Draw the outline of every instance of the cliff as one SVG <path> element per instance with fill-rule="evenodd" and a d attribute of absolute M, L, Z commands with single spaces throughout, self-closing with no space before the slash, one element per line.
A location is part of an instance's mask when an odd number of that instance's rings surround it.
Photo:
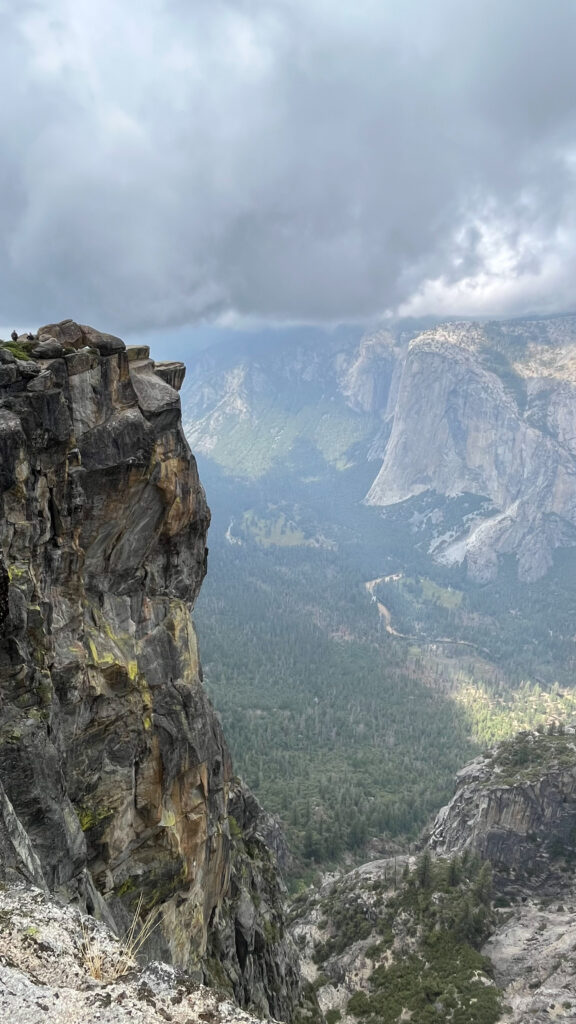
<path fill-rule="evenodd" d="M 553 735 L 527 732 L 501 744 L 484 757 L 477 758 L 458 773 L 456 792 L 450 803 L 438 813 L 431 833 L 430 845 L 437 854 L 446 856 L 471 851 L 490 861 L 496 872 L 496 880 L 501 887 L 511 890 L 535 887 L 542 892 L 547 884 L 553 893 L 558 891 L 558 879 L 573 865 L 576 855 L 576 736 L 572 733 Z"/>
<path fill-rule="evenodd" d="M 0 877 L 7 882 L 20 877 L 78 902 L 119 930 L 131 919 L 140 893 L 146 910 L 161 907 L 160 923 L 149 942 L 149 952 L 229 987 L 238 1000 L 279 1016 L 289 1016 L 299 989 L 295 952 L 283 934 L 281 882 L 258 829 L 258 811 L 252 808 L 237 837 L 231 837 L 228 810 L 232 778 L 230 757 L 217 719 L 202 687 L 197 642 L 190 614 L 206 571 L 206 534 L 210 517 L 194 460 L 182 431 L 178 390 L 185 374 L 181 363 L 153 363 L 146 348 L 127 349 L 120 339 L 68 321 L 41 328 L 34 339 L 0 346 Z"/>
<path fill-rule="evenodd" d="M 434 557 L 447 564 L 466 562 L 469 575 L 482 582 L 496 576 L 502 555 L 515 555 L 521 580 L 538 580 L 552 567 L 554 549 L 576 544 L 576 318 L 568 317 L 541 321 L 522 321 L 483 325 L 471 323 L 447 324 L 422 333 L 412 340 L 405 355 L 383 464 L 365 500 L 370 504 L 388 507 L 429 491 L 445 499 L 469 493 L 489 501 L 482 514 L 439 535 L 434 546 Z"/>
<path fill-rule="evenodd" d="M 474 853 L 490 861 L 494 869 L 496 915 L 490 936 L 481 950 L 492 962 L 495 981 L 502 993 L 504 1008 L 501 1024 L 543 1024 L 551 1019 L 573 1021 L 576 1008 L 576 980 L 572 937 L 576 923 L 576 890 L 574 869 L 576 864 L 576 736 L 573 730 L 562 734 L 521 733 L 465 767 L 458 775 L 455 795 L 449 805 L 438 813 L 429 842 L 436 854 L 472 861 Z"/>

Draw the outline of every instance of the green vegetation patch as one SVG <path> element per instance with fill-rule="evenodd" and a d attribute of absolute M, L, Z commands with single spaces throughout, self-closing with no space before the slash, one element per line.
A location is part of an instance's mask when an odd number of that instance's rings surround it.
<path fill-rule="evenodd" d="M 380 966 L 372 975 L 370 980 L 372 992 L 356 992 L 348 1002 L 347 1010 L 359 1019 L 378 1021 L 378 1024 L 396 1024 L 404 1013 L 413 1024 L 436 1024 L 440 1021 L 450 1021 L 454 1024 L 495 1024 L 501 1014 L 501 1004 L 498 990 L 488 982 L 489 962 L 468 945 L 456 942 L 444 933 L 425 942 L 422 956 L 407 954 L 388 967 Z"/>
<path fill-rule="evenodd" d="M 452 609 L 460 607 L 463 597 L 462 592 L 453 588 L 440 586 L 428 578 L 424 577 L 419 580 L 421 590 L 424 600 L 438 604 L 447 609 Z"/>
<path fill-rule="evenodd" d="M 576 719 L 576 692 L 561 688 L 556 684 L 548 690 L 536 683 L 524 682 L 516 689 L 505 686 L 493 687 L 467 678 L 455 694 L 455 700 L 465 708 L 470 718 L 473 735 L 478 741 L 491 746 L 498 742 L 509 739 L 524 731 L 544 728 L 548 729 Z"/>
<path fill-rule="evenodd" d="M 576 737 L 572 734 L 565 734 L 561 728 L 559 732 L 540 733 L 524 732 L 497 748 L 491 762 L 494 772 L 492 783 L 494 786 L 509 785 L 517 785 L 522 783 L 539 781 L 542 777 L 543 772 L 555 769 L 573 769 L 576 765 Z"/>
<path fill-rule="evenodd" d="M 86 806 L 77 807 L 76 810 L 82 831 L 86 832 L 92 829 L 113 815 L 114 809 L 109 807 L 103 806 L 90 807 Z"/>
<path fill-rule="evenodd" d="M 241 418 L 234 415 L 225 429 L 220 429 L 215 445 L 210 449 L 210 458 L 225 470 L 236 476 L 256 479 L 264 475 L 275 465 L 285 462 L 294 445 L 301 440 L 311 443 L 327 462 L 340 470 L 350 464 L 349 452 L 354 445 L 368 438 L 373 427 L 373 419 L 355 413 L 342 403 L 330 402 L 326 398 L 304 405 L 296 404 L 292 407 L 267 401 L 258 406 L 252 415 Z M 190 439 L 194 443 L 193 431 Z"/>
<path fill-rule="evenodd" d="M 369 978 L 370 991 L 357 991 L 349 1000 L 347 1010 L 359 1020 L 383 1024 L 395 1024 L 404 1016 L 414 1024 L 432 1024 L 439 1021 L 450 1021 L 459 1024 L 495 1024 L 501 1013 L 500 993 L 492 982 L 492 968 L 489 960 L 478 952 L 492 925 L 490 866 L 475 857 L 454 858 L 449 861 L 435 861 L 426 850 L 401 888 L 386 904 L 386 912 L 380 923 L 388 931 L 391 921 L 394 934 L 393 961 L 378 965 Z"/>
<path fill-rule="evenodd" d="M 389 585 L 398 587 L 406 597 L 410 597 L 416 605 L 423 603 L 430 603 L 444 609 L 451 610 L 459 608 L 462 603 L 463 595 L 461 591 L 448 586 L 442 586 L 427 577 L 407 577 L 399 574 L 396 578 L 392 578 Z"/>
<path fill-rule="evenodd" d="M 31 359 L 30 351 L 27 350 L 23 345 L 16 342 L 5 342 L 0 345 L 0 347 L 10 352 L 17 359 L 23 361 L 27 361 Z"/>
<path fill-rule="evenodd" d="M 268 518 L 258 517 L 252 510 L 244 514 L 242 523 L 243 531 L 247 531 L 256 542 L 264 547 L 277 546 L 281 547 L 308 546 L 313 543 L 297 525 L 291 521 L 281 512 Z"/>

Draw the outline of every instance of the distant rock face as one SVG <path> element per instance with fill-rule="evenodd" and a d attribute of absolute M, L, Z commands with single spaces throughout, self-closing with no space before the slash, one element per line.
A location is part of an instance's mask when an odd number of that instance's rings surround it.
<path fill-rule="evenodd" d="M 490 499 L 492 512 L 438 546 L 435 556 L 448 564 L 466 560 L 469 575 L 483 582 L 497 575 L 500 555 L 517 555 L 519 578 L 529 581 L 538 579 L 550 569 L 555 548 L 576 543 L 576 318 L 545 321 L 510 322 L 497 325 L 450 324 L 422 333 L 411 342 L 406 354 L 383 465 L 366 498 L 368 504 L 390 506 L 427 491 L 448 497 L 469 493 Z"/>
<path fill-rule="evenodd" d="M 438 854 L 444 856 L 471 851 L 490 861 L 504 887 L 509 879 L 529 886 L 534 879 L 539 890 L 549 877 L 554 878 L 564 863 L 571 864 L 576 854 L 576 735 L 543 735 L 536 733 L 520 733 L 517 737 L 498 746 L 489 756 L 476 759 L 458 773 L 456 792 L 451 802 L 439 812 L 431 832 L 430 846 Z"/>
<path fill-rule="evenodd" d="M 330 464 L 342 468 L 350 463 L 349 449 L 358 444 L 366 449 L 381 427 L 380 411 L 387 400 L 391 368 L 394 364 L 394 339 L 384 332 L 359 347 L 333 337 L 317 347 L 312 339 L 291 344 L 271 341 L 267 347 L 239 343 L 228 351 L 217 349 L 200 358 L 195 368 L 194 378 L 185 383 L 183 390 L 183 415 L 186 434 L 195 451 L 212 459 L 236 477 L 258 478 L 276 466 L 284 469 L 295 449 L 303 449 L 309 456 L 316 452 Z"/>
<path fill-rule="evenodd" d="M 314 344 L 275 345 L 250 349 L 249 344 L 215 352 L 199 362 L 194 379 L 185 389 L 184 417 L 187 434 L 195 448 L 234 475 L 261 476 L 275 464 L 285 465 L 297 445 L 303 445 L 303 461 L 315 450 L 338 470 L 365 460 L 381 460 L 381 467 L 365 497 L 367 504 L 387 508 L 428 493 L 441 510 L 447 498 L 473 494 L 485 504 L 481 513 L 437 530 L 430 551 L 436 561 L 450 565 L 465 563 L 469 577 L 483 583 L 497 576 L 503 555 L 516 557 L 520 580 L 535 581 L 549 572 L 556 549 L 576 545 L 576 316 L 534 320 L 515 320 L 480 324 L 468 322 L 440 324 L 425 330 L 414 324 L 395 323 L 359 339 L 327 338 Z"/>
<path fill-rule="evenodd" d="M 227 818 L 232 765 L 219 723 L 203 690 L 196 638 L 190 614 L 206 570 L 206 534 L 210 517 L 193 458 L 181 428 L 179 392 L 184 370 L 181 364 L 154 364 L 145 349 L 128 350 L 120 339 L 68 321 L 41 328 L 36 339 L 0 349 L 0 878 L 24 877 L 40 886 L 74 895 L 109 922 L 123 927 L 142 892 L 146 908 L 162 906 L 161 924 L 150 941 L 155 954 L 199 971 L 211 942 L 210 925 L 235 909 L 230 892 L 235 855 Z M 279 881 L 272 864 L 264 877 L 255 875 L 245 897 L 254 901 L 254 920 L 241 965 L 235 955 L 222 965 L 239 998 L 278 1015 L 288 1013 L 299 987 L 294 953 L 281 934 Z M 264 935 L 265 918 L 255 908 L 263 900 L 277 922 L 274 941 Z M 286 962 L 281 983 L 266 972 L 275 961 Z M 246 971 L 258 974 L 258 991 L 252 990 Z"/>
<path fill-rule="evenodd" d="M 337 363 L 338 377 L 338 388 L 346 398 L 350 406 L 356 411 L 381 417 L 387 415 L 389 399 L 394 399 L 395 371 L 402 353 L 402 344 L 391 331 L 383 330 L 365 336 L 354 353 L 350 356 L 340 358 Z"/>

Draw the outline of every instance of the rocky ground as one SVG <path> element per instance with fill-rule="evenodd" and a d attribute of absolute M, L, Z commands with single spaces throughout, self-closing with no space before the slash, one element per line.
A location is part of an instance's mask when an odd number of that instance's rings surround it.
<path fill-rule="evenodd" d="M 374 959 L 369 952 L 379 938 L 376 928 L 386 897 L 394 892 L 395 879 L 399 881 L 406 861 L 413 866 L 414 858 L 401 855 L 395 858 L 386 858 L 363 864 L 346 875 L 326 874 L 319 887 L 304 894 L 294 902 L 292 933 L 299 952 L 302 974 L 316 990 L 320 1007 L 323 1013 L 339 1013 L 342 1024 L 354 1024 L 355 1018 L 346 1012 L 348 1001 L 355 991 L 368 988 L 368 979 L 374 968 Z M 318 956 L 318 949 L 325 951 L 326 956 Z M 331 939 L 336 940 L 331 948 L 327 945 Z"/>
<path fill-rule="evenodd" d="M 531 899 L 512 908 L 500 910 L 497 928 L 483 948 L 483 953 L 490 957 L 495 969 L 495 981 L 502 990 L 506 1011 L 501 1020 L 503 1024 L 547 1024 L 552 1020 L 576 1022 L 576 890 L 573 884 L 565 890 L 563 902 Z"/>
<path fill-rule="evenodd" d="M 158 961 L 139 968 L 126 946 L 110 930 L 73 907 L 62 905 L 37 888 L 13 887 L 0 892 L 0 1019 L 16 1024 L 151 1024 L 167 1021 L 183 1024 L 255 1024 L 256 1019 L 234 1005 L 223 993 L 193 983 L 188 975 Z M 566 887 L 564 902 L 530 899 L 513 907 L 499 909 L 496 929 L 482 950 L 494 964 L 496 985 L 502 990 L 504 1009 L 500 1024 L 546 1024 L 551 1021 L 576 1022 L 576 886 Z M 359 922 L 378 916 L 384 894 L 393 890 L 394 872 L 401 874 L 404 861 L 392 858 L 366 864 L 345 876 L 328 876 L 313 896 L 307 895 L 305 911 L 292 928 L 301 952 L 304 974 L 316 988 L 323 1013 L 339 1011 L 342 1024 L 356 1024 L 356 1019 L 345 1010 L 352 993 L 368 987 L 367 980 L 374 967 L 374 930 L 367 925 L 365 936 L 352 940 L 319 965 L 314 959 L 314 949 L 333 933 L 331 909 L 348 900 L 350 921 L 359 898 L 362 912 L 356 915 L 356 934 L 363 934 Z"/>
<path fill-rule="evenodd" d="M 124 944 L 104 926 L 69 906 L 63 906 L 37 888 L 11 888 L 0 893 L 0 1019 L 15 1024 L 146 1024 L 162 1024 L 167 1021 L 176 1024 L 256 1024 L 256 1020 L 218 992 L 192 983 L 185 973 L 158 962 L 139 968 Z"/>
<path fill-rule="evenodd" d="M 316 990 L 320 1007 L 330 1020 L 345 1024 L 358 1024 L 357 1018 L 346 1010 L 355 991 L 370 991 L 369 979 L 377 963 L 391 963 L 391 953 L 379 954 L 375 944 L 383 939 L 378 924 L 394 891 L 394 874 L 400 880 L 405 858 L 390 859 L 365 864 L 346 875 L 327 875 L 318 889 L 302 896 L 295 905 L 292 932 L 300 951 L 303 974 Z M 480 951 L 492 962 L 494 982 L 501 993 L 502 1014 L 498 1019 L 499 1024 L 546 1024 L 552 1021 L 576 1022 L 576 883 L 569 874 L 561 898 L 520 896 L 511 906 L 497 908 L 493 932 Z M 414 939 L 408 942 L 405 953 L 418 946 Z M 394 924 L 398 939 L 402 930 L 398 921 Z M 438 1021 L 451 1019 L 440 1014 Z M 342 938 L 349 927 L 349 939 Z M 336 940 L 331 948 L 328 944 L 331 938 Z"/>

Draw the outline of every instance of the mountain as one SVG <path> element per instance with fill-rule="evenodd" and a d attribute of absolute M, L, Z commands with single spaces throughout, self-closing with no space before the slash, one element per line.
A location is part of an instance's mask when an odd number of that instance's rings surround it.
<path fill-rule="evenodd" d="M 195 451 L 210 458 L 232 475 L 258 478 L 304 444 L 337 469 L 381 458 L 380 470 L 374 468 L 365 499 L 368 504 L 384 508 L 404 503 L 426 493 L 437 510 L 437 527 L 445 522 L 444 501 L 472 494 L 483 502 L 474 515 L 464 513 L 445 530 L 436 528 L 428 550 L 440 564 L 465 564 L 469 577 L 483 582 L 496 577 L 502 556 L 515 556 L 520 580 L 536 581 L 552 567 L 555 550 L 576 545 L 576 316 L 478 323 L 447 323 L 421 331 L 414 325 L 397 325 L 357 339 L 325 338 L 323 345 L 285 342 L 270 350 L 231 346 L 199 360 L 184 393 L 184 426 Z"/>
<path fill-rule="evenodd" d="M 282 883 L 264 837 L 270 830 L 269 820 L 235 777 L 219 721 L 202 687 L 197 641 L 190 614 L 206 571 L 206 534 L 210 516 L 194 460 L 181 429 L 179 391 L 185 368 L 179 363 L 154 364 L 144 348 L 127 349 L 121 340 L 68 320 L 39 329 L 37 337 L 0 345 L 0 880 L 7 885 L 22 879 L 80 905 L 119 932 L 154 911 L 158 917 L 145 951 L 188 969 L 197 980 L 217 978 L 238 1001 L 278 1015 L 290 1014 L 300 992 L 296 953 L 284 933 Z"/>
<path fill-rule="evenodd" d="M 393 505 L 428 491 L 450 498 L 469 493 L 490 501 L 482 515 L 435 542 L 434 557 L 448 564 L 466 562 L 468 574 L 481 582 L 496 577 L 501 555 L 516 556 L 520 580 L 533 581 L 542 578 L 552 565 L 554 550 L 576 543 L 576 317 L 536 321 L 515 321 L 496 324 L 449 324 L 427 331 L 413 339 L 406 353 L 383 464 L 366 498 L 369 503 L 381 506 Z"/>

